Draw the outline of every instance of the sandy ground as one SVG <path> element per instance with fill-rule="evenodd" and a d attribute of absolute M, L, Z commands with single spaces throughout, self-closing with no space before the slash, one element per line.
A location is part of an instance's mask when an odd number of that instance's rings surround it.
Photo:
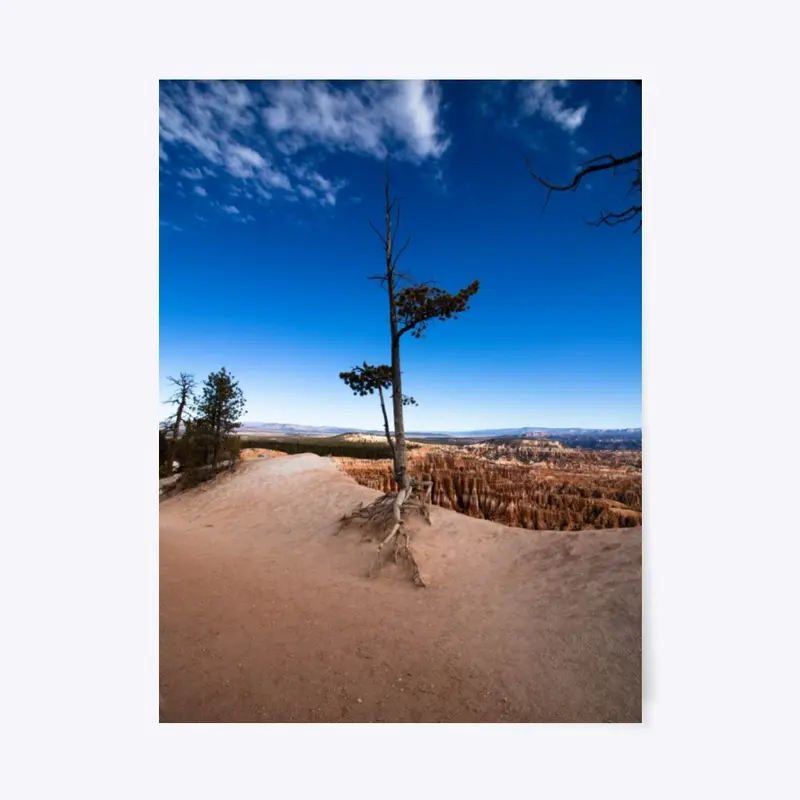
<path fill-rule="evenodd" d="M 273 457 L 283 457 L 287 455 L 283 452 L 265 448 L 243 448 L 240 453 L 240 458 L 243 460 L 249 460 L 258 458 Z"/>
<path fill-rule="evenodd" d="M 375 580 L 365 578 L 376 544 L 362 543 L 356 527 L 334 535 L 340 515 L 378 495 L 338 471 L 330 459 L 302 455 L 243 462 L 237 472 L 163 502 L 160 508 L 160 719 L 164 722 L 364 722 L 641 721 L 641 529 L 576 532 L 539 532 L 509 528 L 434 507 L 431 526 L 413 523 L 414 541 L 428 588 L 416 588 L 402 569 L 390 563 Z"/>

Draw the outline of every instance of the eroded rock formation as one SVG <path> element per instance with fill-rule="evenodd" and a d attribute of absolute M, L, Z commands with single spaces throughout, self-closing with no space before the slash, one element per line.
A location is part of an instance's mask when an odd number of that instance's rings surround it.
<path fill-rule="evenodd" d="M 433 481 L 432 500 L 436 505 L 475 517 L 494 521 L 513 526 L 542 530 L 573 530 L 635 526 L 641 524 L 641 455 L 624 452 L 590 452 L 564 448 L 535 448 L 542 459 L 533 463 L 521 463 L 510 453 L 491 453 L 491 459 L 468 448 L 422 447 L 409 453 L 409 468 L 413 477 Z M 372 461 L 348 458 L 336 458 L 339 467 L 361 484 L 383 492 L 396 491 L 390 461 Z"/>

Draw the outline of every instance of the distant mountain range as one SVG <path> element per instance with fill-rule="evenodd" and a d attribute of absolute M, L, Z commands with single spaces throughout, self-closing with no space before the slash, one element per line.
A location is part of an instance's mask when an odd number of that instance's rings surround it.
<path fill-rule="evenodd" d="M 533 438 L 543 435 L 550 437 L 555 435 L 572 436 L 616 436 L 622 438 L 641 438 L 641 428 L 611 429 L 527 427 L 518 428 L 486 429 L 467 431 L 407 431 L 405 436 L 425 438 L 439 437 L 452 438 L 492 438 L 496 437 Z M 317 436 L 321 437 L 352 433 L 384 435 L 384 431 L 375 429 L 363 429 L 248 421 L 243 423 L 239 430 L 240 433 L 284 435 L 285 436 Z"/>

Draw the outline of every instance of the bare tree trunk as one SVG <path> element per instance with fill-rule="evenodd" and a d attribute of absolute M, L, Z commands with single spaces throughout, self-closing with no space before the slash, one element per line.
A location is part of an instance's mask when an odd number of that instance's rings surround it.
<path fill-rule="evenodd" d="M 403 412 L 400 355 L 400 338 L 398 334 L 398 320 L 395 289 L 395 279 L 394 274 L 395 266 L 394 243 L 392 227 L 392 210 L 393 202 L 391 198 L 390 177 L 387 161 L 385 184 L 385 224 L 386 234 L 385 241 L 386 277 L 389 300 L 391 341 L 391 360 L 393 395 L 392 393 L 395 441 L 394 456 L 395 479 L 398 485 L 398 493 L 395 503 L 395 516 L 398 522 L 400 518 L 399 510 L 410 486 L 406 471 L 406 449 Z"/>
<path fill-rule="evenodd" d="M 213 452 L 212 455 L 212 468 L 216 469 L 219 457 L 220 437 L 220 431 L 221 425 L 218 420 L 214 426 Z"/>
<path fill-rule="evenodd" d="M 380 399 L 380 403 L 384 421 L 385 433 L 390 448 L 393 464 L 395 460 L 395 450 L 394 443 L 391 437 L 387 414 L 384 399 L 382 387 L 379 384 L 378 389 Z"/>
<path fill-rule="evenodd" d="M 177 445 L 177 441 L 179 433 L 183 415 L 187 401 L 185 395 L 183 395 L 179 404 L 176 414 L 176 418 L 168 453 L 168 462 L 166 466 L 166 473 L 168 477 L 172 474 Z"/>
<path fill-rule="evenodd" d="M 395 475 L 398 486 L 407 490 L 409 486 L 407 471 L 407 453 L 404 426 L 399 339 L 396 335 L 393 335 L 391 358 L 393 389 L 393 406 L 395 441 Z"/>
<path fill-rule="evenodd" d="M 173 473 L 173 464 L 177 450 L 177 444 L 183 419 L 187 408 L 192 400 L 193 394 L 194 380 L 192 375 L 181 372 L 178 378 L 169 377 L 168 381 L 177 387 L 177 391 L 167 402 L 173 403 L 177 405 L 174 423 L 171 429 L 172 436 L 168 448 L 168 456 L 169 460 L 166 469 L 167 476 Z"/>

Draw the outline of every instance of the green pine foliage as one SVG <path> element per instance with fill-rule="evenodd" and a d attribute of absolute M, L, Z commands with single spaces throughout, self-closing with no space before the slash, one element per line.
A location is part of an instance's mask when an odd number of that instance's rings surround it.
<path fill-rule="evenodd" d="M 211 373 L 201 387 L 202 393 L 194 408 L 195 433 L 205 442 L 207 454 L 207 462 L 216 467 L 231 443 L 231 437 L 240 426 L 240 420 L 246 405 L 242 391 L 232 375 L 223 367 L 220 371 Z"/>

